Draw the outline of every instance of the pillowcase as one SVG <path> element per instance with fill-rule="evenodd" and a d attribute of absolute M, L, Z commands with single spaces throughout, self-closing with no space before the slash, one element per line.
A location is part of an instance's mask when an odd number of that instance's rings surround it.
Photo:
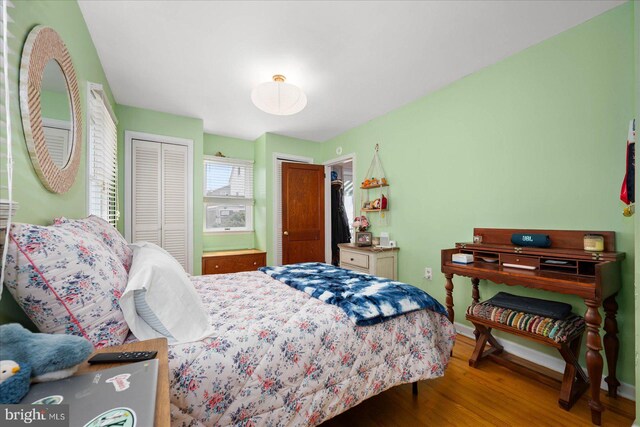
<path fill-rule="evenodd" d="M 14 224 L 10 229 L 5 285 L 16 301 L 42 333 L 64 333 L 83 336 L 99 348 L 123 343 L 128 333 L 128 328 L 118 304 L 118 299 L 126 286 L 127 274 L 120 260 L 100 241 L 93 234 L 56 226 L 41 226 L 26 224 Z"/>
<path fill-rule="evenodd" d="M 153 329 L 169 339 L 174 340 L 174 338 L 170 332 L 166 328 L 151 309 L 146 300 L 146 289 L 142 289 L 140 290 L 134 290 L 134 302 L 136 311 L 139 317 L 149 326 Z"/>
<path fill-rule="evenodd" d="M 126 289 L 119 302 L 126 321 L 136 338 L 142 340 L 165 337 L 172 343 L 183 343 L 196 341 L 211 335 L 214 331 L 209 322 L 209 317 L 193 284 L 180 264 L 168 252 L 156 245 L 148 242 L 140 242 L 129 246 L 133 249 L 133 260 Z M 136 291 L 138 291 L 138 307 L 136 303 Z M 139 298 L 143 290 L 144 302 Z"/>
<path fill-rule="evenodd" d="M 64 217 L 54 219 L 54 225 L 69 229 L 92 234 L 112 251 L 120 261 L 124 267 L 126 271 L 129 271 L 131 264 L 133 252 L 124 238 L 113 226 L 103 219 L 95 215 L 91 215 L 83 219 L 68 219 Z"/>

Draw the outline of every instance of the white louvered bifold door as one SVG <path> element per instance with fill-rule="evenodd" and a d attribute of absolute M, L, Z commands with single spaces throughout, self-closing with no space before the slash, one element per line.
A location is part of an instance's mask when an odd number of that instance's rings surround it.
<path fill-rule="evenodd" d="M 46 144 L 51 158 L 58 167 L 62 168 L 66 165 L 69 155 L 69 147 L 70 131 L 66 129 L 62 129 L 54 127 L 43 126 L 43 132 L 45 136 Z"/>
<path fill-rule="evenodd" d="M 188 150 L 186 146 L 169 144 L 157 144 L 162 146 L 162 204 L 163 208 L 162 229 L 162 247 L 174 257 L 187 271 L 190 263 L 188 252 L 188 183 L 187 179 L 188 161 Z"/>
<path fill-rule="evenodd" d="M 162 246 L 162 144 L 133 139 L 132 145 L 132 242 L 147 241 Z"/>

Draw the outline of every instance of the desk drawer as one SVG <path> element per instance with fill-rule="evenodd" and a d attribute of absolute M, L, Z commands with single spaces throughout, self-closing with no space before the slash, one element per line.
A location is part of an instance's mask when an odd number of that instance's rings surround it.
<path fill-rule="evenodd" d="M 535 257 L 531 257 L 514 254 L 500 254 L 500 260 L 501 264 L 507 263 L 511 264 L 515 264 L 539 268 L 539 258 Z"/>
<path fill-rule="evenodd" d="M 340 252 L 340 262 L 342 263 L 351 265 L 367 269 L 369 268 L 369 256 L 366 254 L 360 253 L 353 251 L 349 251 L 342 249 Z"/>

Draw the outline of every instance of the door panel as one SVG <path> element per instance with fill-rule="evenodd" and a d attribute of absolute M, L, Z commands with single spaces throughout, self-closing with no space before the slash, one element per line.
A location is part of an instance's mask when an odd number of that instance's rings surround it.
<path fill-rule="evenodd" d="M 162 199 L 163 210 L 162 229 L 162 247 L 174 257 L 187 271 L 190 264 L 188 253 L 188 205 L 187 194 L 188 190 L 187 173 L 188 166 L 187 161 L 188 151 L 186 146 L 169 144 L 162 144 L 163 172 Z"/>
<path fill-rule="evenodd" d="M 162 226 L 161 179 L 161 144 L 138 140 L 133 140 L 132 173 L 132 243 L 140 241 L 147 241 L 162 246 L 161 230 Z"/>
<path fill-rule="evenodd" d="M 324 245 L 324 166 L 296 163 L 282 163 L 282 186 L 283 264 L 289 264 L 303 262 L 325 262 Z"/>

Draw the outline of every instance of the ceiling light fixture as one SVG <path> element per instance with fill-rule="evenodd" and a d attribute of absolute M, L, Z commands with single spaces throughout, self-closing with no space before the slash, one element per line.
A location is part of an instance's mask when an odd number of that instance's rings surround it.
<path fill-rule="evenodd" d="M 277 74 L 273 76 L 273 81 L 259 84 L 252 92 L 251 98 L 255 106 L 261 110 L 270 114 L 279 115 L 292 115 L 297 113 L 304 109 L 307 103 L 307 98 L 305 94 L 299 87 L 285 82 L 285 76 Z"/>

